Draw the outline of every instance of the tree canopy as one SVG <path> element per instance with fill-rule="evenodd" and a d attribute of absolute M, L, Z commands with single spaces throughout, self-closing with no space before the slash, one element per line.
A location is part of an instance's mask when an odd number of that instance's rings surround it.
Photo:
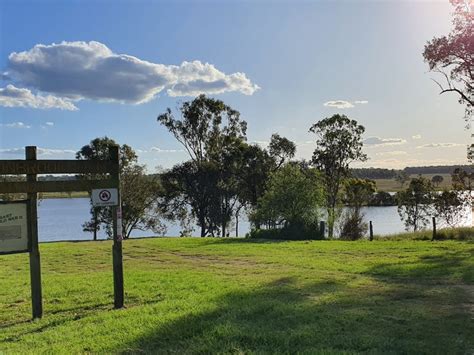
<path fill-rule="evenodd" d="M 440 87 L 442 93 L 454 92 L 458 95 L 460 104 L 466 104 L 466 120 L 471 121 L 474 105 L 474 16 L 472 3 L 464 0 L 450 0 L 454 8 L 453 28 L 449 34 L 444 36 L 434 38 L 426 44 L 423 54 L 425 60 L 428 64 L 431 71 L 441 74 L 443 76 L 445 83 L 441 83 L 437 82 Z"/>
<path fill-rule="evenodd" d="M 350 175 L 350 163 L 357 161 L 367 161 L 367 156 L 362 152 L 363 143 L 362 136 L 366 129 L 355 120 L 351 119 L 344 115 L 337 114 L 319 121 L 312 126 L 309 131 L 316 134 L 316 148 L 313 153 L 312 160 L 312 164 L 323 173 L 326 199 L 326 205 L 328 217 L 328 233 L 330 238 L 333 238 L 334 225 L 336 218 L 335 208 L 339 200 L 339 192 L 344 179 Z"/>

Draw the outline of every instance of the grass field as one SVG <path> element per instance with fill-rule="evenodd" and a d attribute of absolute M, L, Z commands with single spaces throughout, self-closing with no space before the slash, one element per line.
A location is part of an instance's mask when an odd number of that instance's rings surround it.
<path fill-rule="evenodd" d="M 398 182 L 393 179 L 375 179 L 376 185 L 378 191 L 397 192 L 402 190 L 402 188 Z M 438 189 L 449 188 L 451 187 L 451 174 L 422 174 L 422 176 L 426 178 L 431 180 L 434 175 L 439 175 L 443 177 L 443 182 L 437 187 Z M 416 177 L 419 175 L 411 175 L 411 179 Z M 406 183 L 403 188 L 403 189 L 407 187 L 409 183 Z"/>
<path fill-rule="evenodd" d="M 111 242 L 49 243 L 41 244 L 44 303 L 44 318 L 30 322 L 30 298 L 27 254 L 0 256 L 0 353 L 76 353 L 80 352 L 171 353 L 345 353 L 364 352 L 387 353 L 472 353 L 474 349 L 474 243 L 455 241 L 430 242 L 424 241 L 360 241 L 266 242 L 237 239 L 157 238 L 124 241 L 124 257 L 126 309 L 112 310 Z"/>

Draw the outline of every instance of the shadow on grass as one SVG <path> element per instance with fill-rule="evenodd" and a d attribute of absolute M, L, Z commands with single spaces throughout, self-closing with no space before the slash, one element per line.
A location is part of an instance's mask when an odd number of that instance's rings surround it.
<path fill-rule="evenodd" d="M 333 282 L 322 282 L 305 286 L 297 285 L 293 278 L 283 278 L 252 291 L 241 291 L 228 293 L 200 312 L 191 307 L 187 314 L 163 324 L 150 325 L 148 332 L 131 342 L 109 350 L 113 352 L 134 353 L 245 353 L 249 352 L 266 353 L 327 352 L 349 352 L 448 353 L 464 353 L 472 348 L 472 327 L 468 314 L 451 309 L 449 305 L 439 307 L 447 302 L 442 296 L 433 299 L 427 296 L 428 288 L 414 290 L 409 298 L 394 298 L 390 289 L 350 288 L 344 284 Z"/>
<path fill-rule="evenodd" d="M 395 282 L 438 283 L 444 279 L 459 279 L 469 283 L 474 283 L 474 247 L 465 251 L 451 252 L 447 252 L 441 255 L 422 255 L 415 261 L 380 264 L 371 268 L 367 273 L 371 275 L 389 282 Z"/>

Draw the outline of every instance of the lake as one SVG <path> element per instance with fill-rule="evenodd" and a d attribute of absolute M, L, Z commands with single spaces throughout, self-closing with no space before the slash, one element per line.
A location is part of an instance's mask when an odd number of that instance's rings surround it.
<path fill-rule="evenodd" d="M 73 198 L 69 199 L 45 199 L 40 201 L 38 209 L 39 241 L 42 242 L 49 241 L 72 240 L 92 240 L 92 233 L 87 233 L 82 231 L 82 224 L 90 218 L 89 212 L 90 206 L 88 198 Z M 363 209 L 366 217 L 366 221 L 373 220 L 374 234 L 384 235 L 402 232 L 404 231 L 404 226 L 394 205 L 389 207 L 367 207 Z M 167 223 L 167 236 L 179 236 L 180 226 L 171 223 Z M 249 230 L 250 226 L 248 221 L 242 217 L 239 223 L 239 235 L 244 236 Z M 151 231 L 132 231 L 132 237 L 146 237 L 156 235 Z M 472 225 L 472 215 L 469 213 L 465 223 L 467 225 Z M 101 230 L 98 235 L 100 239 L 105 239 L 107 235 Z M 198 235 L 199 229 L 195 228 L 194 235 Z M 234 236 L 235 232 L 232 228 L 231 236 Z"/>

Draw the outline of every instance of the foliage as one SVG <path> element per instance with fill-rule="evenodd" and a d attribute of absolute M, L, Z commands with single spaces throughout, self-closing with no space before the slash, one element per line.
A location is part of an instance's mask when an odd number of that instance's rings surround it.
<path fill-rule="evenodd" d="M 150 229 L 160 234 L 164 233 L 164 227 L 159 220 L 159 214 L 155 207 L 155 204 L 159 190 L 159 182 L 156 177 L 150 177 L 146 176 L 145 167 L 137 164 L 137 156 L 134 150 L 128 145 L 123 145 L 119 147 L 120 157 L 120 169 L 121 187 L 123 234 L 125 238 L 128 238 L 133 230 L 143 230 Z M 82 147 L 76 154 L 76 158 L 82 160 L 100 160 L 109 159 L 109 148 L 117 145 L 115 141 L 107 137 L 93 139 L 89 144 Z M 83 227 L 85 231 L 94 232 L 94 240 L 97 231 L 103 226 L 108 236 L 112 237 L 112 228 L 113 222 L 112 209 L 109 207 L 99 207 L 95 208 L 91 205 L 91 220 L 84 223 Z M 85 174 L 80 177 L 85 179 L 96 178 L 103 178 L 103 174 Z"/>
<path fill-rule="evenodd" d="M 171 202 L 169 197 L 173 195 L 176 200 L 172 205 L 183 203 L 192 209 L 192 213 L 201 229 L 201 236 L 221 234 L 223 237 L 227 235 L 226 230 L 230 220 L 239 202 L 240 173 L 244 164 L 244 150 L 246 135 L 246 122 L 240 119 L 240 113 L 225 104 L 221 101 L 201 95 L 192 101 L 183 103 L 180 108 L 181 119 L 176 119 L 170 108 L 156 119 L 166 127 L 185 148 L 191 160 L 187 163 L 176 166 L 170 174 L 175 183 L 165 185 L 176 189 L 167 194 L 166 201 Z M 181 204 L 180 210 L 187 208 Z"/>
<path fill-rule="evenodd" d="M 406 190 L 398 192 L 396 196 L 398 204 L 398 212 L 401 218 L 404 221 L 407 231 L 412 227 L 414 232 L 424 228 L 429 222 L 428 217 L 431 215 L 432 211 L 431 203 L 433 202 L 433 188 L 431 181 L 421 176 L 420 176 L 411 180 L 409 185 Z"/>
<path fill-rule="evenodd" d="M 281 136 L 277 134 L 273 134 L 270 141 L 269 146 L 269 154 L 274 160 L 276 165 L 276 169 L 280 168 L 283 164 L 293 158 L 296 152 L 296 144 L 286 138 Z"/>
<path fill-rule="evenodd" d="M 451 227 L 455 227 L 459 225 L 463 219 L 467 204 L 466 198 L 462 195 L 465 195 L 465 192 L 454 190 L 444 190 L 439 194 L 434 195 L 434 207 L 437 217 L 441 218 L 447 225 Z"/>
<path fill-rule="evenodd" d="M 443 176 L 439 175 L 434 175 L 431 180 L 431 182 L 432 182 L 434 186 L 438 187 L 444 180 Z"/>
<path fill-rule="evenodd" d="M 363 237 L 367 230 L 367 224 L 364 219 L 364 215 L 361 211 L 361 207 L 368 204 L 376 190 L 375 182 L 371 180 L 349 178 L 344 183 L 344 201 L 349 208 L 345 214 L 341 229 L 341 239 L 357 240 Z"/>
<path fill-rule="evenodd" d="M 379 191 L 373 195 L 372 196 L 368 203 L 369 206 L 392 206 L 397 205 L 397 203 L 394 197 L 389 193 L 385 191 Z"/>
<path fill-rule="evenodd" d="M 202 163 L 219 154 L 220 150 L 226 148 L 226 145 L 232 144 L 246 138 L 246 130 L 247 126 L 246 122 L 240 119 L 240 113 L 229 106 L 225 105 L 222 101 L 206 97 L 205 95 L 200 95 L 192 101 L 184 102 L 179 109 L 182 118 L 177 120 L 169 107 L 165 113 L 158 116 L 157 121 L 161 124 L 165 126 L 184 147 L 188 153 L 191 160 L 198 163 Z"/>
<path fill-rule="evenodd" d="M 247 232 L 246 238 L 255 239 L 262 239 L 285 240 L 315 240 L 324 239 L 324 235 L 321 235 L 318 224 L 316 221 L 308 224 L 300 222 L 285 226 L 281 228 L 259 229 L 252 229 L 248 234 Z"/>
<path fill-rule="evenodd" d="M 145 166 L 139 165 L 133 165 L 124 169 L 121 176 L 121 187 L 122 209 L 123 229 L 124 237 L 129 238 L 133 230 L 139 230 L 143 231 L 150 230 L 159 235 L 164 235 L 166 232 L 166 227 L 160 220 L 161 215 L 157 207 L 157 201 L 161 191 L 161 185 L 158 175 L 146 175 Z"/>
<path fill-rule="evenodd" d="M 459 102 L 466 105 L 466 119 L 469 124 L 474 108 L 474 40 L 474 14 L 472 4 L 464 0 L 450 0 L 454 8 L 453 30 L 446 36 L 436 37 L 427 43 L 424 49 L 423 55 L 425 60 L 428 64 L 431 71 L 439 73 L 443 76 L 446 82 L 444 86 L 439 83 L 441 93 L 452 92 L 456 93 L 459 97 Z"/>
<path fill-rule="evenodd" d="M 344 181 L 344 200 L 347 206 L 351 207 L 359 211 L 361 207 L 368 204 L 371 199 L 376 191 L 375 181 L 367 179 L 363 179 L 349 178 Z"/>
<path fill-rule="evenodd" d="M 201 229 L 201 236 L 215 236 L 219 234 L 224 237 L 229 235 L 228 230 L 232 217 L 235 216 L 237 225 L 240 211 L 244 208 L 256 209 L 258 199 L 264 194 L 269 175 L 294 156 L 296 148 L 295 144 L 287 139 L 276 134 L 272 136 L 268 152 L 258 146 L 246 144 L 246 122 L 241 120 L 239 112 L 226 105 L 221 101 L 201 95 L 192 101 L 183 103 L 179 110 L 182 118 L 176 119 L 170 109 L 158 117 L 158 122 L 165 126 L 185 148 L 189 155 L 190 161 L 176 166 L 163 175 L 165 191 L 161 205 L 169 218 L 175 218 L 180 215 L 189 215 L 186 209 L 191 209 L 191 216 L 195 218 Z"/>
<path fill-rule="evenodd" d="M 344 179 L 348 177 L 350 172 L 350 163 L 357 161 L 366 161 L 367 157 L 362 151 L 363 144 L 362 139 L 362 135 L 366 129 L 363 126 L 343 115 L 337 114 L 317 122 L 310 129 L 311 132 L 317 135 L 316 142 L 317 147 L 313 153 L 312 160 L 313 165 L 323 173 L 326 201 L 326 206 L 328 218 L 328 236 L 332 239 L 334 232 L 334 226 L 336 219 L 336 207 L 340 200 L 339 192 Z"/>
<path fill-rule="evenodd" d="M 259 201 L 257 209 L 251 214 L 250 219 L 254 224 L 264 224 L 269 228 L 300 228 L 296 226 L 312 226 L 317 225 L 318 219 L 318 210 L 322 202 L 322 188 L 321 190 L 318 174 L 313 170 L 303 170 L 298 164 L 287 164 L 272 174 L 268 182 L 267 190 Z"/>
<path fill-rule="evenodd" d="M 343 218 L 342 225 L 340 233 L 340 239 L 345 240 L 357 240 L 361 239 L 365 235 L 367 231 L 368 225 L 364 218 L 363 214 L 359 212 L 359 213 L 352 211 L 347 211 Z"/>
<path fill-rule="evenodd" d="M 410 175 L 405 171 L 401 171 L 397 173 L 394 179 L 399 183 L 401 188 L 403 188 L 406 183 L 410 181 Z"/>
<path fill-rule="evenodd" d="M 451 176 L 453 188 L 460 191 L 467 191 L 472 192 L 474 188 L 474 171 L 469 172 L 468 170 L 460 168 L 456 168 L 453 172 Z"/>

